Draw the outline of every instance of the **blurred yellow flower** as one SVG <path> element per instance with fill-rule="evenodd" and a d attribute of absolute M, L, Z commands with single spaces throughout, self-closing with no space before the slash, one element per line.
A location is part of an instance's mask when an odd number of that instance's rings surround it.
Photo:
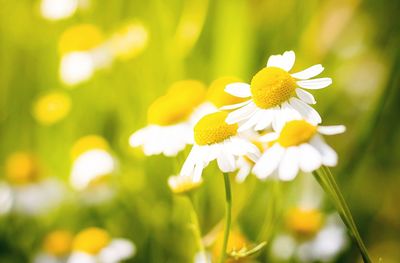
<path fill-rule="evenodd" d="M 111 240 L 110 236 L 108 232 L 104 230 L 99 228 L 92 227 L 84 230 L 78 233 L 75 237 L 73 241 L 73 250 L 83 252 L 90 254 L 96 254 L 98 253 L 109 244 Z"/>
<path fill-rule="evenodd" d="M 99 149 L 107 151 L 111 150 L 110 149 L 108 142 L 102 137 L 97 135 L 88 135 L 83 137 L 76 141 L 71 150 L 71 159 L 74 160 L 82 154 L 87 151 L 95 149 Z"/>
<path fill-rule="evenodd" d="M 45 125 L 50 125 L 55 123 L 61 120 L 67 116 L 70 111 L 71 107 L 71 101 L 69 97 L 65 94 L 60 92 L 55 92 L 48 94 L 41 97 L 34 103 L 33 108 L 33 115 L 37 121 Z"/>
<path fill-rule="evenodd" d="M 19 185 L 32 183 L 40 180 L 40 171 L 38 163 L 36 159 L 32 154 L 24 152 L 17 152 L 9 156 L 6 161 L 6 176 L 9 181 L 13 184 L 17 184 Z"/>
<path fill-rule="evenodd" d="M 59 40 L 58 47 L 59 53 L 62 55 L 73 52 L 82 51 L 88 51 L 99 46 L 104 42 L 104 38 L 103 33 L 98 26 L 91 24 L 78 24 L 80 25 L 73 26 L 64 31 Z"/>
<path fill-rule="evenodd" d="M 324 218 L 323 214 L 319 210 L 310 208 L 312 209 L 297 207 L 291 209 L 286 216 L 286 223 L 289 229 L 300 236 L 305 237 L 310 237 L 315 235 L 321 228 L 323 224 Z"/>
<path fill-rule="evenodd" d="M 226 249 L 227 254 L 231 254 L 232 252 L 245 251 L 250 245 L 250 243 L 242 233 L 237 229 L 233 229 L 230 233 L 228 242 L 227 247 L 227 251 Z M 224 238 L 224 233 L 221 231 L 218 235 L 213 247 L 212 251 L 214 260 L 215 259 L 216 260 L 221 257 L 220 256 Z M 228 262 L 246 262 L 246 259 L 238 260 L 234 260 L 233 258 L 229 258 L 225 261 Z"/>
<path fill-rule="evenodd" d="M 144 50 L 147 45 L 148 41 L 148 32 L 146 28 L 140 23 L 131 23 L 122 27 L 115 32 L 111 38 L 110 43 L 110 47 L 114 55 L 118 58 L 122 60 L 127 60 L 132 58 L 136 56 Z"/>
<path fill-rule="evenodd" d="M 202 179 L 194 180 L 193 176 L 182 176 L 178 175 L 176 176 L 170 176 L 168 179 L 168 184 L 172 192 L 176 194 L 180 194 L 187 193 L 196 189 L 201 186 L 202 182 Z"/>
<path fill-rule="evenodd" d="M 163 126 L 172 125 L 186 120 L 195 109 L 199 105 L 204 101 L 206 92 L 205 90 L 205 86 L 202 82 L 194 80 L 182 80 L 184 81 L 179 81 L 172 84 L 167 93 L 167 94 L 159 98 L 151 104 L 148 110 L 148 120 L 149 124 L 155 124 Z"/>
<path fill-rule="evenodd" d="M 56 256 L 64 256 L 71 252 L 73 236 L 69 231 L 63 230 L 57 230 L 49 233 L 45 238 L 45 239 L 43 243 L 43 250 L 47 253 Z"/>
<path fill-rule="evenodd" d="M 230 84 L 242 81 L 237 77 L 225 76 L 226 77 L 221 77 L 215 80 L 211 83 L 207 92 L 207 100 L 209 101 L 218 108 L 227 105 L 229 105 L 243 102 L 247 99 L 240 98 L 232 95 L 226 92 L 225 91 L 225 87 L 229 84 Z"/>

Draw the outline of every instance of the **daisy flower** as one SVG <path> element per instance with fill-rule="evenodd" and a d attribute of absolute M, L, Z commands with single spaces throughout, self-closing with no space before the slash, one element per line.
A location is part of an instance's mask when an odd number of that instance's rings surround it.
<path fill-rule="evenodd" d="M 73 235 L 69 231 L 63 230 L 55 230 L 46 235 L 43 242 L 42 246 L 42 250 L 39 254 L 35 256 L 34 263 L 66 263 L 71 251 L 72 245 Z"/>
<path fill-rule="evenodd" d="M 135 253 L 135 246 L 130 240 L 119 238 L 112 238 L 108 232 L 102 229 L 93 227 L 83 230 L 74 237 L 72 247 L 72 252 L 67 262 L 68 263 L 117 263 L 132 257 Z"/>
<path fill-rule="evenodd" d="M 331 166 L 336 166 L 338 157 L 336 153 L 330 146 L 326 144 L 323 138 L 320 134 L 329 135 L 333 135 L 343 133 L 345 129 L 344 125 L 330 126 L 318 126 L 310 123 L 304 120 L 292 120 L 280 127 L 278 127 L 278 131 L 266 134 L 260 140 L 269 143 L 269 147 L 262 155 L 256 164 L 253 169 L 254 174 L 262 180 L 274 173 L 276 173 L 281 180 L 291 180 L 295 178 L 299 170 L 306 172 L 311 172 L 317 169 L 322 165 Z"/>
<path fill-rule="evenodd" d="M 189 192 L 201 186 L 202 182 L 202 178 L 194 178 L 192 174 L 192 176 L 184 176 L 176 175 L 174 176 L 170 176 L 168 179 L 168 184 L 172 192 L 176 194 L 180 194 Z"/>
<path fill-rule="evenodd" d="M 203 169 L 212 161 L 216 160 L 221 171 L 226 173 L 235 171 L 237 169 L 237 165 L 236 161 L 239 156 L 247 156 L 254 161 L 259 157 L 259 152 L 258 148 L 246 139 L 239 136 L 237 131 L 238 129 L 238 124 L 228 124 L 224 121 L 227 116 L 227 112 L 215 112 L 205 116 L 194 126 L 194 138 L 195 142 L 182 168 L 180 175 L 183 176 L 193 176 L 193 180 L 197 181 L 200 180 Z"/>
<path fill-rule="evenodd" d="M 345 227 L 338 216 L 334 213 L 326 215 L 317 208 L 313 208 L 295 207 L 290 210 L 286 217 L 286 223 L 287 231 L 277 236 L 272 243 L 272 255 L 276 258 L 282 260 L 287 260 L 291 258 L 295 258 L 301 262 L 331 262 L 346 246 L 347 240 Z"/>
<path fill-rule="evenodd" d="M 187 144 L 193 144 L 193 125 L 202 115 L 203 110 L 198 107 L 205 99 L 205 87 L 201 82 L 193 80 L 185 80 L 174 83 L 165 95 L 159 98 L 149 107 L 147 116 L 148 118 L 148 126 L 139 130 L 130 136 L 129 142 L 132 147 L 142 147 L 145 155 L 150 155 L 163 154 L 167 156 L 175 156 L 177 153 L 185 148 Z"/>
<path fill-rule="evenodd" d="M 324 78 L 310 79 L 321 73 L 324 69 L 320 64 L 312 66 L 302 71 L 295 73 L 289 73 L 293 66 L 295 61 L 295 53 L 292 51 L 288 51 L 281 55 L 273 55 L 268 59 L 267 66 L 258 72 L 252 79 L 250 84 L 240 82 L 227 85 L 225 91 L 235 96 L 248 99 L 244 102 L 223 107 L 221 109 L 236 109 L 228 115 L 226 120 L 228 124 L 243 122 L 238 131 L 254 128 L 256 130 L 262 130 L 272 125 L 275 130 L 278 123 L 286 120 L 286 109 L 292 109 L 296 111 L 306 120 L 314 124 L 318 124 L 322 121 L 320 115 L 308 104 L 315 104 L 316 102 L 312 94 L 303 89 L 321 89 L 329 86 L 333 81 L 329 78 Z"/>
<path fill-rule="evenodd" d="M 28 215 L 38 215 L 50 210 L 62 202 L 65 192 L 65 190 L 60 182 L 54 179 L 45 177 L 37 160 L 32 154 L 24 152 L 19 152 L 11 154 L 7 159 L 5 166 L 7 182 L 0 183 L 0 204 L 2 207 L 0 213 L 7 213 L 11 211 Z"/>

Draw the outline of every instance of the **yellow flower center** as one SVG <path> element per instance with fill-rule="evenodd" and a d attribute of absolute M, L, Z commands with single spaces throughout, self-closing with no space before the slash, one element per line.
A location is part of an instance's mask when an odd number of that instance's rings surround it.
<path fill-rule="evenodd" d="M 251 91 L 254 103 L 259 107 L 265 109 L 277 106 L 286 101 L 293 96 L 296 88 L 296 84 L 294 78 L 288 73 L 282 69 L 275 67 L 266 67 L 259 71 L 253 78 L 251 82 Z"/>
<path fill-rule="evenodd" d="M 230 234 L 227 246 L 227 253 L 232 254 L 230 253 L 241 251 L 246 251 L 247 249 L 251 244 L 239 229 L 233 229 Z M 220 255 L 224 239 L 224 236 L 222 231 L 218 233 L 218 234 L 212 250 L 213 254 L 213 257 L 216 259 L 220 258 Z M 237 261 L 232 258 L 233 259 L 228 259 L 227 258 L 226 263 L 241 262 L 243 261 Z"/>
<path fill-rule="evenodd" d="M 237 134 L 238 124 L 232 124 L 230 125 L 225 122 L 225 120 L 228 114 L 227 112 L 216 112 L 205 116 L 195 125 L 194 130 L 194 136 L 195 142 L 199 145 L 205 145 L 217 143 L 221 142 L 228 138 Z"/>
<path fill-rule="evenodd" d="M 288 227 L 297 234 L 301 236 L 308 237 L 315 235 L 321 228 L 323 223 L 323 214 L 317 210 L 314 209 L 292 208 L 287 215 L 286 222 Z"/>
<path fill-rule="evenodd" d="M 226 92 L 225 91 L 225 87 L 229 84 L 242 81 L 238 78 L 234 77 L 222 77 L 213 81 L 210 86 L 207 92 L 207 100 L 214 104 L 217 107 L 221 107 L 227 105 L 235 104 L 237 103 L 244 102 L 246 99 L 233 96 Z"/>
<path fill-rule="evenodd" d="M 104 41 L 104 37 L 102 32 L 97 26 L 89 24 L 82 24 L 80 25 L 74 26 L 67 29 L 61 36 L 59 42 L 58 48 L 61 55 L 71 52 L 78 51 L 87 51 L 96 47 L 100 45 Z"/>
<path fill-rule="evenodd" d="M 172 125 L 186 120 L 197 106 L 205 100 L 205 87 L 203 83 L 193 80 L 185 80 L 174 83 L 165 95 L 159 98 L 150 105 L 148 112 L 148 124 L 155 124 L 163 126 Z"/>
<path fill-rule="evenodd" d="M 179 176 L 172 176 L 168 179 L 168 183 L 170 188 L 173 193 L 177 194 L 181 194 L 189 192 L 197 188 L 202 184 L 202 180 L 195 182 L 194 182 L 192 177 L 188 176 L 181 176 L 177 175 Z"/>
<path fill-rule="evenodd" d="M 111 39 L 110 46 L 114 54 L 119 58 L 123 60 L 131 59 L 143 51 L 147 44 L 148 40 L 148 33 L 145 27 L 139 23 L 132 23 L 122 27 L 116 32 L 114 34 Z"/>
<path fill-rule="evenodd" d="M 38 163 L 34 156 L 27 153 L 22 152 L 18 153 L 15 153 L 9 156 L 6 162 L 6 174 L 7 178 L 11 183 L 19 185 L 32 183 L 36 182 L 40 180 L 40 176 L 39 167 Z"/>
<path fill-rule="evenodd" d="M 309 141 L 317 132 L 317 127 L 312 125 L 304 120 L 294 120 L 286 123 L 282 130 L 278 139 L 279 144 L 284 147 L 296 146 Z"/>
<path fill-rule="evenodd" d="M 34 105 L 33 112 L 34 117 L 41 123 L 46 125 L 50 125 L 62 119 L 69 113 L 71 106 L 71 102 L 69 97 L 65 94 L 56 92 L 58 93 L 54 93 L 48 94 L 38 99 Z"/>
<path fill-rule="evenodd" d="M 44 251 L 52 255 L 58 256 L 62 256 L 66 255 L 71 251 L 72 243 L 72 238 L 73 240 L 72 234 L 68 231 L 62 230 L 58 230 L 52 232 L 47 235 L 44 241 L 43 246 Z"/>
<path fill-rule="evenodd" d="M 111 239 L 108 233 L 104 230 L 97 228 L 92 227 L 94 228 L 89 228 L 82 231 L 75 236 L 73 243 L 73 248 L 75 251 L 79 251 L 88 253 L 93 255 L 98 253 L 104 248 L 108 245 Z"/>
<path fill-rule="evenodd" d="M 107 151 L 109 151 L 109 145 L 107 141 L 102 137 L 97 135 L 88 135 L 79 139 L 73 146 L 71 150 L 71 159 L 74 160 L 82 154 L 90 150 L 99 149 Z"/>

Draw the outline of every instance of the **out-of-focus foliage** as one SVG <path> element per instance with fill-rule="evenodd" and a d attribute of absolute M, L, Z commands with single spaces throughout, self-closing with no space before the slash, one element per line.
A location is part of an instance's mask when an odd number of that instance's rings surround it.
<path fill-rule="evenodd" d="M 12 1 L 0 0 L 0 15 L 0 262 L 29 262 L 39 253 L 51 247 L 60 253 L 69 247 L 62 242 L 50 246 L 45 240 L 47 234 L 60 228 L 66 239 L 89 227 L 105 228 L 111 236 L 129 239 L 135 244 L 137 254 L 126 262 L 191 262 L 197 249 L 189 224 L 191 214 L 185 199 L 172 193 L 168 187 L 167 178 L 177 173 L 185 156 L 181 154 L 174 158 L 159 156 L 145 157 L 139 149 L 129 147 L 128 139 L 131 133 L 146 125 L 147 108 L 156 98 L 164 94 L 171 83 L 185 79 L 197 79 L 208 85 L 220 76 L 235 76 L 247 82 L 264 65 L 269 55 L 293 49 L 297 56 L 296 70 L 307 65 L 321 63 L 326 68 L 324 75 L 332 77 L 334 84 L 323 93 L 315 92 L 318 103 L 315 107 L 325 116 L 324 124 L 344 123 L 348 133 L 328 140 L 339 151 L 339 166 L 333 170 L 353 212 L 361 233 L 374 259 L 382 258 L 385 263 L 400 262 L 400 213 L 398 206 L 400 179 L 400 51 L 399 1 L 347 0 L 329 1 L 194 0 L 104 1 L 96 0 L 56 1 L 24 0 Z M 292 218 L 304 190 L 319 188 L 303 174 L 291 183 L 260 182 L 251 175 L 243 184 L 233 184 L 233 210 L 236 241 L 250 248 L 266 239 L 289 231 L 290 226 L 298 232 L 314 232 L 321 222 L 318 214 L 303 214 Z M 205 243 L 218 237 L 224 212 L 223 178 L 211 167 L 206 169 L 203 182 L 193 197 Z M 336 262 L 356 262 L 359 258 L 356 247 L 349 242 L 344 251 L 336 258 Z M 259 262 L 275 262 L 272 242 L 251 257 Z M 321 207 L 327 217 L 333 210 L 330 200 L 324 200 Z M 90 181 L 81 178 L 89 173 Z"/>

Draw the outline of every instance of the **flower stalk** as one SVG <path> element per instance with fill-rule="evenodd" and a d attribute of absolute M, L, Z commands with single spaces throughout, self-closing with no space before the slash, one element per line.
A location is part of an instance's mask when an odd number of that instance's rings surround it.
<path fill-rule="evenodd" d="M 372 263 L 366 247 L 359 233 L 349 208 L 329 168 L 324 166 L 323 166 L 317 170 L 313 172 L 313 175 L 324 190 L 331 198 L 340 216 L 358 247 L 364 262 L 365 263 Z"/>
<path fill-rule="evenodd" d="M 223 173 L 224 177 L 225 190 L 226 196 L 226 220 L 224 232 L 224 237 L 223 242 L 219 263 L 221 263 L 225 262 L 225 259 L 227 254 L 226 252 L 229 238 L 231 223 L 231 215 L 232 205 L 231 188 L 229 174 L 227 173 Z"/>

